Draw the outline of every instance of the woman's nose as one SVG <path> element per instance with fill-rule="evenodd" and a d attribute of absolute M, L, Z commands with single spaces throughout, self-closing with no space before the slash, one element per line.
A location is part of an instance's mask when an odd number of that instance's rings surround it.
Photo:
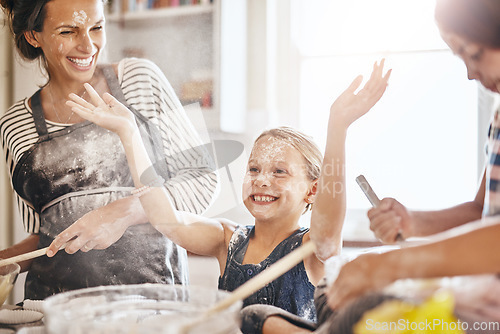
<path fill-rule="evenodd" d="M 473 71 L 469 70 L 468 69 L 467 74 L 469 80 L 474 80 L 479 79 L 479 77 L 477 73 L 477 71 Z"/>
<path fill-rule="evenodd" d="M 88 34 L 83 34 L 80 39 L 79 47 L 81 51 L 85 52 L 86 53 L 92 53 L 93 49 L 93 41 L 90 35 Z"/>
<path fill-rule="evenodd" d="M 479 79 L 479 74 L 475 66 L 470 62 L 466 62 L 467 74 L 469 80 L 472 80 Z"/>

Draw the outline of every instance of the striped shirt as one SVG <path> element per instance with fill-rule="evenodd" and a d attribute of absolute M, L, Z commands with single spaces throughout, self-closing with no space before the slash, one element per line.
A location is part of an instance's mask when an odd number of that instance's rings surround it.
<path fill-rule="evenodd" d="M 187 117 L 181 104 L 167 79 L 158 67 L 149 60 L 133 58 L 127 58 L 118 63 L 118 79 L 126 100 L 129 105 L 147 118 L 160 129 L 163 151 L 167 159 L 169 173 L 171 178 L 165 182 L 165 186 L 178 210 L 187 211 L 200 214 L 210 206 L 217 190 L 218 177 L 211 159 L 205 150 L 201 148 L 202 143 L 192 124 Z M 0 137 L 6 163 L 11 177 L 17 163 L 23 154 L 37 142 L 38 138 L 30 106 L 28 102 L 28 97 L 14 104 L 0 119 Z M 40 226 L 40 217 L 31 206 L 16 194 L 16 200 L 18 204 L 25 228 L 28 233 L 38 233 Z M 46 121 L 49 133 L 55 132 L 70 126 L 49 121 Z"/>
<path fill-rule="evenodd" d="M 485 196 L 483 210 L 483 216 L 491 216 L 500 214 L 500 113 L 497 109 L 494 113 L 492 121 L 490 125 L 488 137 L 487 150 L 486 179 L 486 183 Z"/>

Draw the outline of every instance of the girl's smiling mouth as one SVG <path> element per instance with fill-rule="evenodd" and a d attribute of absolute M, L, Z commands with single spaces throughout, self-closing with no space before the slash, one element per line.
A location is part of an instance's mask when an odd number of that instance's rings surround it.
<path fill-rule="evenodd" d="M 250 196 L 253 202 L 258 203 L 266 204 L 271 202 L 275 202 L 280 197 L 277 197 L 269 195 L 259 195 L 255 194 Z"/>

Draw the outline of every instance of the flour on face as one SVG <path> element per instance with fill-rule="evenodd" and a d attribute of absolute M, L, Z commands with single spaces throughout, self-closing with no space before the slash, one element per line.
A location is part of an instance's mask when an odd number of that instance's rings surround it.
<path fill-rule="evenodd" d="M 280 161 L 284 160 L 285 156 L 285 149 L 288 147 L 293 147 L 290 143 L 285 140 L 281 139 L 272 136 L 268 136 L 263 138 L 257 142 L 251 155 L 258 160 L 260 160 L 264 163 L 271 163 L 276 161 Z M 254 152 L 257 148 L 258 152 Z"/>
<path fill-rule="evenodd" d="M 81 10 L 77 12 L 75 11 L 73 14 L 73 21 L 78 25 L 84 25 L 89 19 L 85 11 Z"/>

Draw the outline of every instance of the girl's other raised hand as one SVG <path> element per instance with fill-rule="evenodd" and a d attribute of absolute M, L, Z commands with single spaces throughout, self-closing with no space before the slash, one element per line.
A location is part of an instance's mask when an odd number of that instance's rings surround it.
<path fill-rule="evenodd" d="M 120 136 L 129 134 L 131 132 L 137 127 L 134 114 L 125 106 L 110 94 L 105 92 L 102 97 L 101 97 L 90 84 L 86 83 L 83 85 L 90 97 L 91 103 L 73 93 L 69 95 L 70 100 L 65 103 L 71 107 L 73 111 L 83 118 L 92 122 L 100 126 L 116 133 Z"/>
<path fill-rule="evenodd" d="M 347 128 L 356 120 L 365 114 L 374 106 L 384 93 L 388 84 L 388 81 L 392 70 L 390 68 L 384 75 L 383 70 L 385 59 L 382 59 L 379 63 L 375 62 L 373 66 L 373 70 L 370 78 L 359 92 L 355 93 L 361 83 L 363 78 L 361 75 L 355 78 L 348 88 L 335 100 L 330 109 L 331 116 L 335 121 L 335 123 L 341 122 L 339 123 Z"/>

